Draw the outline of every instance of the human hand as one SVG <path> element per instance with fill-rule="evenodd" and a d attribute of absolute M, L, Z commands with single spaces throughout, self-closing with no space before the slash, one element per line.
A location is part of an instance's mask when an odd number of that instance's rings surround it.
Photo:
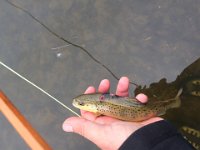
<path fill-rule="evenodd" d="M 106 150 L 115 150 L 119 148 L 123 143 L 132 133 L 146 125 L 162 120 L 163 119 L 159 117 L 155 117 L 141 122 L 131 122 L 123 121 L 113 118 L 106 116 L 96 116 L 93 113 L 81 110 L 81 113 L 82 117 L 71 117 L 65 120 L 63 124 L 63 130 L 67 132 L 74 132 L 79 134 L 88 139 L 94 143 L 100 148 Z M 122 77 L 119 81 L 118 86 L 117 84 L 116 94 L 120 96 L 128 96 L 129 84 L 129 79 L 126 77 Z M 106 79 L 105 79 L 101 81 L 101 82 L 98 89 L 99 92 L 104 93 L 108 92 L 110 88 L 110 82 Z M 145 94 L 140 94 L 135 97 L 140 101 L 140 102 L 145 103 L 147 102 L 147 98 Z M 96 91 L 94 87 L 90 86 L 90 88 L 89 86 L 85 92 L 85 94 L 87 94 L 94 93 Z"/>

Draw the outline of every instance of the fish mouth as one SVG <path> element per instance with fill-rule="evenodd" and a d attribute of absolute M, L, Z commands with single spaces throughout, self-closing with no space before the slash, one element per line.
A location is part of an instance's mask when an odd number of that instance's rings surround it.
<path fill-rule="evenodd" d="M 74 107 L 78 107 L 78 105 L 74 100 L 72 104 Z"/>

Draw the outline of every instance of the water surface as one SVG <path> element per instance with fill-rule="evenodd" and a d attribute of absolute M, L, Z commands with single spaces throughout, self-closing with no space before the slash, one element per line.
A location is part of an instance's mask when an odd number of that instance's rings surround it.
<path fill-rule="evenodd" d="M 57 1 L 49 0 L 38 1 L 28 0 L 20 0 L 10 1 L 20 7 L 17 8 L 6 1 L 7 0 L 0 1 L 0 60 L 7 64 L 15 70 L 43 88 L 73 109 L 71 102 L 73 97 L 78 95 L 83 92 L 89 84 L 97 87 L 101 79 L 108 78 L 112 84 L 112 90 L 114 93 L 117 82 L 116 78 L 125 75 L 138 84 L 149 85 L 150 83 L 159 81 L 163 77 L 167 78 L 169 82 L 175 80 L 176 76 L 187 66 L 200 57 L 200 32 L 199 28 L 200 24 L 200 2 L 194 1 L 149 1 L 145 0 L 125 1 L 118 0 L 116 1 L 83 1 L 61 0 Z M 78 135 L 64 133 L 61 128 L 63 121 L 68 117 L 75 115 L 60 106 L 45 95 L 16 76 L 2 67 L 0 67 L 0 87 L 23 114 L 53 148 L 61 150 L 68 149 L 72 150 L 81 149 L 97 149 L 97 147 L 88 141 Z M 1 113 L 0 118 L 0 141 L 1 149 L 29 149 L 26 145 Z M 186 111 L 189 111 L 191 107 L 189 102 L 185 107 Z M 196 109 L 200 107 L 199 101 L 194 103 Z M 197 127 L 196 120 L 192 120 L 192 124 Z M 187 119 L 183 115 L 181 120 Z M 55 50 L 56 47 L 62 47 Z M 184 124 L 184 120 L 180 123 Z"/>

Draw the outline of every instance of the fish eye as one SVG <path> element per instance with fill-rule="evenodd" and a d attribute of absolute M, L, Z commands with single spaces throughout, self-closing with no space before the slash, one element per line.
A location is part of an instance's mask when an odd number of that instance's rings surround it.
<path fill-rule="evenodd" d="M 84 106 L 84 102 L 79 102 L 79 105 Z"/>

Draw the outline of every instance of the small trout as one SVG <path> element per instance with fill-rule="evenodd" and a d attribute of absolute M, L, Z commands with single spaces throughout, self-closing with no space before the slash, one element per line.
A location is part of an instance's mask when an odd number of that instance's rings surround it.
<path fill-rule="evenodd" d="M 162 101 L 150 101 L 145 104 L 141 103 L 137 99 L 128 97 L 123 97 L 112 94 L 107 93 L 105 94 L 100 93 L 88 94 L 83 94 L 73 99 L 73 106 L 82 110 L 84 110 L 95 113 L 97 115 L 104 115 L 108 116 L 122 120 L 129 121 L 141 121 L 146 120 L 153 117 L 158 116 L 165 114 L 166 110 L 170 109 L 171 108 L 175 108 L 179 107 L 181 103 L 180 98 L 180 94 L 182 93 L 182 89 L 181 88 L 178 92 L 177 96 L 175 98 L 169 99 Z"/>

